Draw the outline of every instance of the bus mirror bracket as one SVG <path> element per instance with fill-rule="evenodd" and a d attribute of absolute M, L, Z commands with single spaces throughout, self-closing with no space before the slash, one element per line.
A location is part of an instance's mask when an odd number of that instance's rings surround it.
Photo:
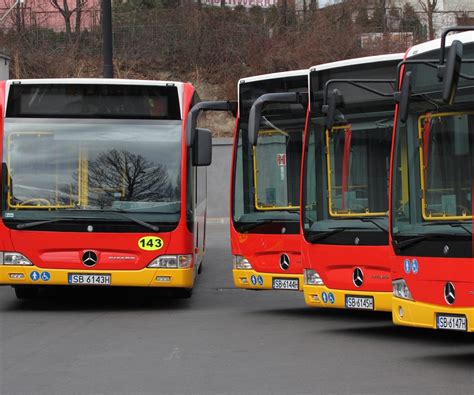
<path fill-rule="evenodd" d="M 395 95 L 398 103 L 398 109 L 400 121 L 404 123 L 408 120 L 408 111 L 411 93 L 411 79 L 412 71 L 406 72 L 404 77 L 401 91 Z"/>
<path fill-rule="evenodd" d="M 210 129 L 196 128 L 195 131 L 194 143 L 192 149 L 192 160 L 193 166 L 209 166 L 212 162 L 212 135 Z"/>
<path fill-rule="evenodd" d="M 249 142 L 252 146 L 256 146 L 258 137 L 258 131 L 260 126 L 261 114 L 264 105 L 268 103 L 297 104 L 305 105 L 307 102 L 307 94 L 298 92 L 280 92 L 278 93 L 271 93 L 265 94 L 256 99 L 250 110 L 248 124 L 248 132 Z"/>
<path fill-rule="evenodd" d="M 201 112 L 206 111 L 228 111 L 232 113 L 235 118 L 237 111 L 237 103 L 229 101 L 204 101 L 198 103 L 192 107 L 188 114 L 186 125 L 186 144 L 188 148 L 192 146 L 194 141 L 195 136 L 197 127 L 197 121 L 199 116 Z"/>
<path fill-rule="evenodd" d="M 322 105 L 322 113 L 326 115 L 326 129 L 330 131 L 333 127 L 335 120 L 338 101 L 342 102 L 342 93 L 337 89 L 333 89 L 335 90 L 330 91 L 327 96 L 327 100 L 324 101 L 328 104 Z"/>
<path fill-rule="evenodd" d="M 452 43 L 447 55 L 446 64 L 438 66 L 438 72 L 442 77 L 443 84 L 442 97 L 443 102 L 451 105 L 454 102 L 458 84 L 462 62 L 463 48 L 463 43 L 455 39 Z"/>

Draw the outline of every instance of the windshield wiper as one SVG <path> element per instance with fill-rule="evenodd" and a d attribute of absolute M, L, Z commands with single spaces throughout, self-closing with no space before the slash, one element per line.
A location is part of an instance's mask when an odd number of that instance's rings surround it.
<path fill-rule="evenodd" d="M 285 222 L 299 222 L 297 221 L 293 221 L 286 219 L 287 220 L 277 219 L 266 219 L 264 220 L 262 219 L 255 222 L 245 224 L 239 227 L 238 226 L 238 231 L 241 232 L 246 232 L 266 223 Z"/>
<path fill-rule="evenodd" d="M 98 219 L 97 218 L 85 217 L 59 217 L 61 218 L 56 218 L 47 220 L 35 221 L 17 224 L 16 227 L 18 229 L 24 229 L 39 226 L 46 224 L 64 221 L 76 221 L 85 220 L 89 221 Z"/>
<path fill-rule="evenodd" d="M 16 227 L 18 229 L 24 229 L 44 225 L 42 224 L 46 224 L 53 223 L 63 221 L 74 219 L 75 218 L 68 218 L 62 217 L 64 218 L 57 218 L 48 220 L 36 221 L 24 223 L 17 224 Z"/>
<path fill-rule="evenodd" d="M 368 222 L 373 224 L 378 228 L 383 231 L 383 232 L 388 234 L 389 232 L 388 228 L 386 228 L 379 223 L 373 218 L 367 217 L 359 217 L 358 219 L 363 222 Z"/>
<path fill-rule="evenodd" d="M 321 232 L 316 234 L 311 235 L 306 239 L 311 243 L 315 243 L 313 242 L 319 241 L 328 237 L 335 234 L 340 233 L 347 230 L 366 230 L 366 228 L 356 227 L 338 227 L 336 228 L 328 228 L 332 230 L 330 230 Z"/>
<path fill-rule="evenodd" d="M 458 222 L 442 221 L 435 221 L 433 222 L 425 223 L 421 226 L 428 226 L 445 225 L 449 225 L 454 228 L 461 228 L 467 232 L 468 234 L 472 235 L 472 230 L 466 227 L 466 224 Z"/>
<path fill-rule="evenodd" d="M 354 219 L 359 220 L 362 222 L 368 223 L 372 223 L 374 225 L 379 229 L 388 234 L 389 232 L 388 228 L 386 228 L 379 223 L 377 222 L 375 218 L 367 217 L 343 217 L 341 218 L 336 219 L 339 220 L 352 220 Z"/>
<path fill-rule="evenodd" d="M 62 217 L 48 220 L 36 221 L 18 224 L 16 227 L 18 229 L 24 229 L 39 226 L 46 224 L 70 220 L 74 221 L 87 220 L 96 220 L 99 218 L 83 217 Z M 113 213 L 121 217 L 125 218 L 142 226 L 152 230 L 155 232 L 159 232 L 159 227 L 125 214 L 121 210 L 115 209 L 110 210 L 93 210 L 94 212 L 101 213 Z M 82 210 L 67 210 L 70 211 L 84 211 Z"/>
<path fill-rule="evenodd" d="M 393 242 L 394 247 L 398 250 L 400 251 L 410 246 L 418 243 L 422 241 L 435 239 L 438 238 L 444 238 L 447 236 L 444 234 L 439 234 L 429 233 L 431 234 L 426 234 L 412 237 L 403 241 L 399 242 L 395 240 Z"/>
<path fill-rule="evenodd" d="M 97 210 L 98 212 L 103 213 L 113 213 L 117 215 L 127 219 L 140 225 L 154 231 L 155 232 L 159 232 L 159 227 L 138 219 L 131 216 L 127 215 L 125 210 L 115 209 L 109 209 L 107 210 Z"/>

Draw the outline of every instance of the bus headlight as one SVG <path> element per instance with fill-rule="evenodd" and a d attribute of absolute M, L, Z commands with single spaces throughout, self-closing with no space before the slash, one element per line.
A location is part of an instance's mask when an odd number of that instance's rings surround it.
<path fill-rule="evenodd" d="M 402 299 L 413 300 L 411 293 L 404 279 L 398 279 L 392 281 L 393 294 L 394 296 Z"/>
<path fill-rule="evenodd" d="M 306 285 L 324 285 L 324 282 L 316 271 L 311 269 L 304 269 L 304 281 Z"/>
<path fill-rule="evenodd" d="M 192 255 L 164 255 L 154 259 L 147 267 L 150 268 L 187 268 L 191 267 L 192 263 Z"/>
<path fill-rule="evenodd" d="M 4 253 L 0 253 L 0 265 L 8 265 L 29 266 L 33 266 L 32 262 L 28 260 L 25 256 L 19 253 L 15 252 L 2 252 Z"/>
<path fill-rule="evenodd" d="M 234 269 L 243 270 L 249 270 L 253 269 L 252 266 L 247 258 L 244 257 L 239 255 L 235 255 L 233 258 L 233 263 Z"/>

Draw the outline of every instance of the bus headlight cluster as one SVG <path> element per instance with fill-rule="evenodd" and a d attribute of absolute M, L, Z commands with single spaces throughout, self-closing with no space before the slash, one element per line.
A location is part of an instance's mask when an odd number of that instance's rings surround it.
<path fill-rule="evenodd" d="M 306 285 L 324 285 L 324 282 L 316 271 L 311 269 L 304 269 L 304 281 Z"/>
<path fill-rule="evenodd" d="M 164 255 L 156 258 L 147 266 L 150 268 L 187 268 L 191 267 L 192 263 L 192 255 Z"/>
<path fill-rule="evenodd" d="M 413 300 L 411 293 L 404 279 L 397 279 L 392 282 L 393 294 L 394 296 L 402 299 Z"/>
<path fill-rule="evenodd" d="M 244 257 L 239 255 L 235 255 L 233 258 L 233 263 L 234 269 L 243 270 L 249 270 L 253 269 L 252 266 L 247 258 Z"/>
<path fill-rule="evenodd" d="M 0 255 L 0 265 L 9 265 L 28 266 L 32 266 L 33 264 L 23 255 L 19 253 L 15 252 L 1 252 Z"/>

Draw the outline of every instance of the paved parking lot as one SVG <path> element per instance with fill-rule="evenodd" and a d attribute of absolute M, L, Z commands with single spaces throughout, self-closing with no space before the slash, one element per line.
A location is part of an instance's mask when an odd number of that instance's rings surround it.
<path fill-rule="evenodd" d="M 231 260 L 227 225 L 212 223 L 209 227 L 208 250 L 204 269 L 191 300 L 164 299 L 155 293 L 137 290 L 107 289 L 92 292 L 87 287 L 47 292 L 37 302 L 17 302 L 11 287 L 0 287 L 0 394 L 127 394 L 131 393 L 168 394 L 354 394 L 412 393 L 421 394 L 474 394 L 474 335 L 392 327 L 390 315 L 318 310 L 306 308 L 301 294 L 290 292 L 257 292 L 232 289 Z"/>

